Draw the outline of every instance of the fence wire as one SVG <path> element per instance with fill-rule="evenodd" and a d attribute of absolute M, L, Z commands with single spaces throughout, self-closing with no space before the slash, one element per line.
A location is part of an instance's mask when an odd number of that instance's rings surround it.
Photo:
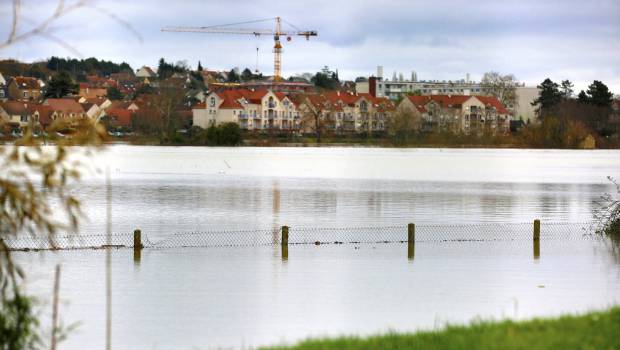
<path fill-rule="evenodd" d="M 141 241 L 144 248 L 232 247 L 279 245 L 282 241 L 282 228 L 272 229 L 228 231 L 202 231 L 177 233 L 165 236 L 149 237 L 147 233 L 142 233 Z M 490 224 L 453 225 L 415 225 L 415 242 L 480 242 L 503 241 L 533 241 L 533 223 L 492 223 Z M 350 244 L 373 243 L 404 243 L 408 241 L 408 225 L 400 226 L 317 228 L 306 227 L 289 228 L 288 244 Z M 134 248 L 134 233 L 126 234 L 115 234 L 111 236 L 111 244 L 107 244 L 107 235 L 56 235 L 52 237 L 43 237 L 28 235 L 4 237 L 4 242 L 9 249 L 18 251 L 45 250 L 97 249 L 112 248 Z M 564 240 L 595 239 L 599 238 L 591 223 L 541 223 L 540 240 Z"/>

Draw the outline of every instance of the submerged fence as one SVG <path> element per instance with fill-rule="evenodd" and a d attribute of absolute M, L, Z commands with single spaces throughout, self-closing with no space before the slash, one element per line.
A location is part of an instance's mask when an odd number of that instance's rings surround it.
<path fill-rule="evenodd" d="M 43 237 L 27 235 L 4 237 L 4 242 L 9 249 L 18 251 L 90 249 L 119 248 L 154 249 L 201 247 L 230 247 L 275 245 L 326 244 L 402 243 L 431 242 L 472 242 L 570 240 L 593 239 L 598 237 L 589 223 L 543 223 L 537 220 L 532 223 L 501 223 L 458 225 L 406 225 L 371 227 L 349 227 L 329 228 L 291 227 L 283 226 L 278 228 L 255 230 L 221 231 L 202 231 L 177 233 L 164 236 L 150 237 L 148 233 L 137 230 L 132 233 L 110 235 L 110 242 L 107 235 L 56 235 L 52 237 Z"/>

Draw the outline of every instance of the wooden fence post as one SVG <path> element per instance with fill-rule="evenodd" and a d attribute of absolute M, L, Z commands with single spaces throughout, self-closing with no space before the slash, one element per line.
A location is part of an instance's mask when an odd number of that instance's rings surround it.
<path fill-rule="evenodd" d="M 533 249 L 534 259 L 539 259 L 540 257 L 540 221 L 541 220 L 538 219 L 534 220 L 533 245 Z"/>
<path fill-rule="evenodd" d="M 134 251 L 134 262 L 139 262 L 141 259 L 141 250 L 143 246 L 141 242 L 141 231 L 140 229 L 136 229 L 135 231 L 134 229 L 134 243 L 133 247 Z"/>
<path fill-rule="evenodd" d="M 288 245 L 289 237 L 289 227 L 287 226 L 282 226 L 281 231 L 282 231 L 281 234 L 282 235 L 281 240 L 281 245 L 286 246 Z"/>
<path fill-rule="evenodd" d="M 415 251 L 415 224 L 409 222 L 408 227 L 408 257 L 409 261 L 414 259 Z"/>

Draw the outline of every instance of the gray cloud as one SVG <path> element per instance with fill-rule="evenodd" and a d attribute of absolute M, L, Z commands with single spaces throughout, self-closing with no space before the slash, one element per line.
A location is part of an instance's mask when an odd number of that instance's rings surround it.
<path fill-rule="evenodd" d="M 307 42 L 300 38 L 285 43 L 284 74 L 319 70 L 324 64 L 338 70 L 345 78 L 373 74 L 377 65 L 384 65 L 389 76 L 393 70 L 402 71 L 407 77 L 411 70 L 416 70 L 419 77 L 427 79 L 459 79 L 468 73 L 477 78 L 490 69 L 510 73 L 532 85 L 549 76 L 556 80 L 568 78 L 575 81 L 578 88 L 582 88 L 594 79 L 603 80 L 616 92 L 620 92 L 620 76 L 618 59 L 620 52 L 620 2 L 613 0 L 578 1 L 574 0 L 520 0 L 441 1 L 435 2 L 411 0 L 358 1 L 310 0 L 304 1 L 278 0 L 182 1 L 172 2 L 163 0 L 131 1 L 110 0 L 94 2 L 131 23 L 144 36 L 144 43 L 139 43 L 114 21 L 92 10 L 76 13 L 58 24 L 58 32 L 85 56 L 127 61 L 136 68 L 144 64 L 155 65 L 160 56 L 175 60 L 187 59 L 194 66 L 199 59 L 206 66 L 218 69 L 229 69 L 235 66 L 252 67 L 256 64 L 256 47 L 259 46 L 259 67 L 267 73 L 272 71 L 271 39 L 239 36 L 224 36 L 182 33 L 161 33 L 160 28 L 166 25 L 186 25 L 201 26 L 280 16 L 300 27 L 319 30 L 319 37 Z M 42 39 L 34 39 L 1 52 L 2 56 L 30 60 L 38 59 L 53 55 L 70 56 L 66 50 Z M 53 9 L 54 1 L 23 0 L 31 23 Z M 0 4 L 0 13 L 4 19 L 8 12 L 7 3 Z M 0 37 L 8 34 L 8 28 L 0 28 Z"/>

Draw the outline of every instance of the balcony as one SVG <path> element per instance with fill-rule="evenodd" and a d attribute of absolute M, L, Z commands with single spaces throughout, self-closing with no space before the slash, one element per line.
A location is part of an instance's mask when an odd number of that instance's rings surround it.
<path fill-rule="evenodd" d="M 244 113 L 240 113 L 239 115 L 238 113 L 238 117 L 241 121 L 243 119 L 245 120 L 249 118 L 248 114 Z"/>

